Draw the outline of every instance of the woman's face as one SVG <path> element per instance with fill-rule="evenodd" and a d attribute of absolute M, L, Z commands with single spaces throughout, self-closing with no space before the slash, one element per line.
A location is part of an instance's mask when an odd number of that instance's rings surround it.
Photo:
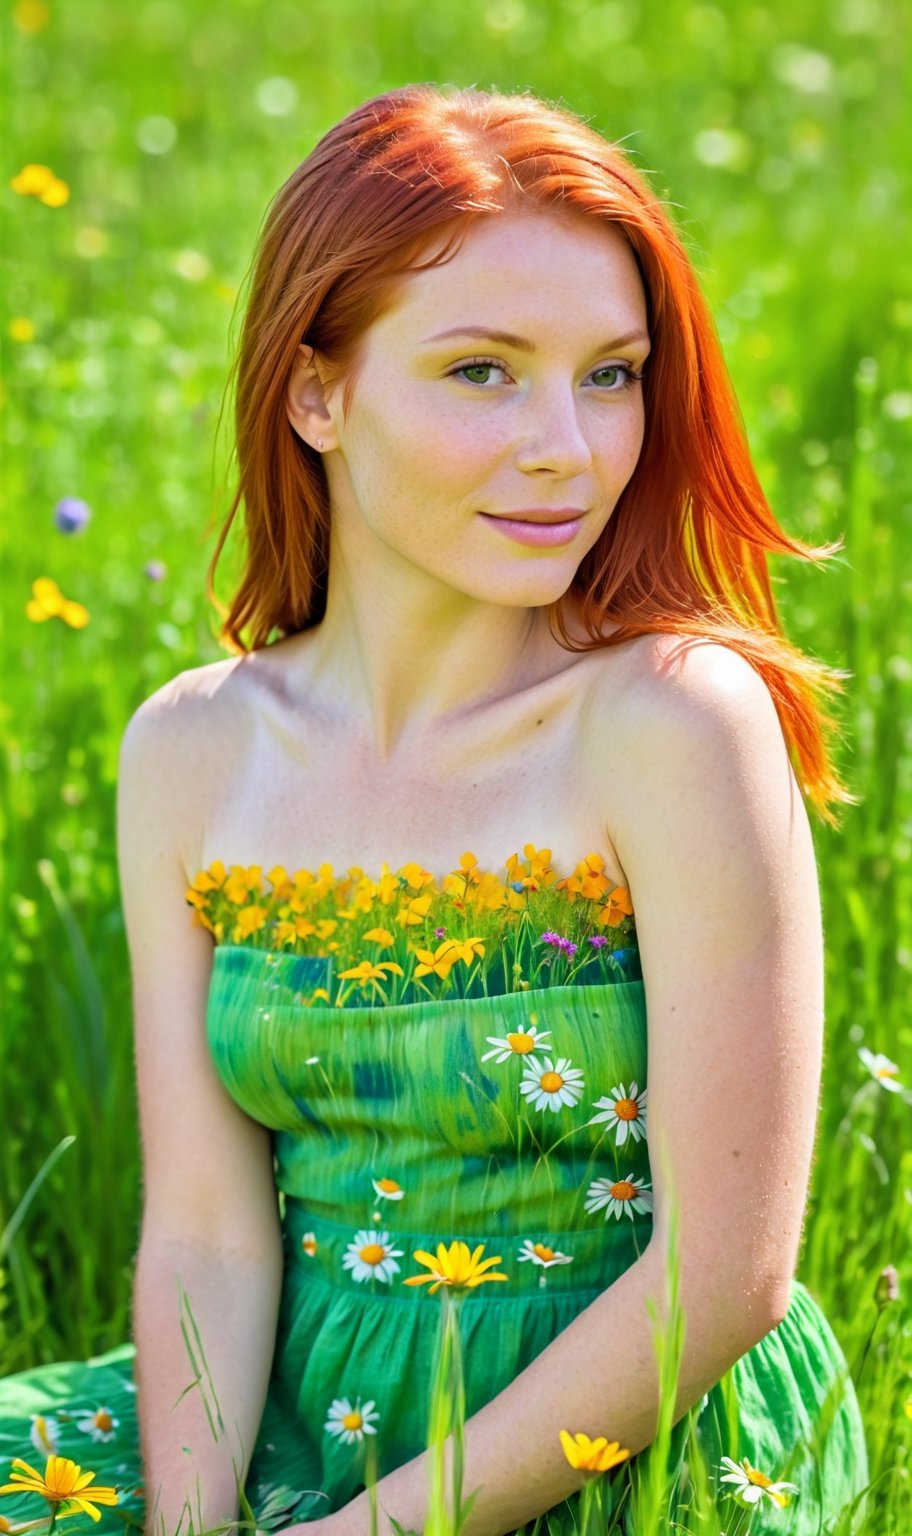
<path fill-rule="evenodd" d="M 644 432 L 642 385 L 637 378 L 649 351 L 645 294 L 634 257 L 623 236 L 599 223 L 536 212 L 479 218 L 452 260 L 406 277 L 393 306 L 368 329 L 359 351 L 353 396 L 343 419 L 341 383 L 326 396 L 332 423 L 324 437 L 333 533 L 332 558 L 376 572 L 388 559 L 476 599 L 515 607 L 551 604 L 567 590 L 583 556 L 596 543 L 637 463 Z"/>

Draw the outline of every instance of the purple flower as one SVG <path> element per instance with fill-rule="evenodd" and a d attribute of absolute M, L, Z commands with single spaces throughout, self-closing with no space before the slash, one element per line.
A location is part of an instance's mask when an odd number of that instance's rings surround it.
<path fill-rule="evenodd" d="M 542 934 L 540 938 L 540 942 L 553 946 L 559 946 L 561 941 L 559 936 L 554 932 L 549 930 Z"/>
<path fill-rule="evenodd" d="M 605 935 L 598 934 L 589 936 L 588 941 L 591 946 L 597 949 L 601 949 L 607 945 L 608 941 Z"/>
<path fill-rule="evenodd" d="M 565 956 L 568 959 L 572 958 L 577 952 L 578 946 L 567 938 L 560 938 L 557 942 L 557 946 Z"/>
<path fill-rule="evenodd" d="M 89 506 L 83 501 L 77 498 L 67 497 L 58 502 L 54 510 L 54 519 L 55 525 L 60 532 L 67 534 L 79 533 L 85 526 L 92 515 Z"/>
<path fill-rule="evenodd" d="M 446 937 L 446 931 L 445 927 L 439 927 L 434 930 L 434 936 L 439 939 Z"/>
<path fill-rule="evenodd" d="M 160 581 L 164 579 L 166 575 L 166 566 L 159 560 L 152 559 L 144 566 L 144 573 L 148 579 L 155 581 Z"/>

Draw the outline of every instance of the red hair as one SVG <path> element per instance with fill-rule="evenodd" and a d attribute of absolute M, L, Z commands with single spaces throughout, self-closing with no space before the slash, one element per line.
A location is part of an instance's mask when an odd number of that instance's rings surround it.
<path fill-rule="evenodd" d="M 252 279 L 237 358 L 235 414 L 239 485 L 208 571 L 207 592 L 223 618 L 219 639 L 241 653 L 319 623 L 325 609 L 329 539 L 329 504 L 321 457 L 299 439 L 286 416 L 286 393 L 299 341 L 311 343 L 351 394 L 358 343 L 371 323 L 392 303 L 403 274 L 447 258 L 474 219 L 533 206 L 602 220 L 628 239 L 644 282 L 652 347 L 644 384 L 645 434 L 639 461 L 599 541 L 583 560 L 569 591 L 582 615 L 586 640 L 571 642 L 561 600 L 550 613 L 555 636 L 571 650 L 617 645 L 641 634 L 664 631 L 714 639 L 742 654 L 764 678 L 774 701 L 802 790 L 826 822 L 837 824 L 830 802 L 857 803 L 833 769 L 825 734 L 838 728 L 821 704 L 822 691 L 841 692 L 845 676 L 797 649 L 781 632 L 767 566 L 767 553 L 823 561 L 843 547 L 841 541 L 810 547 L 780 528 L 759 484 L 716 332 L 687 252 L 666 209 L 623 152 L 569 112 L 526 93 L 511 95 L 417 85 L 388 92 L 358 107 L 325 135 L 277 193 L 268 211 L 253 259 Z M 245 508 L 246 566 L 229 609 L 214 594 L 214 572 L 240 502 Z M 605 621 L 620 626 L 605 636 Z"/>

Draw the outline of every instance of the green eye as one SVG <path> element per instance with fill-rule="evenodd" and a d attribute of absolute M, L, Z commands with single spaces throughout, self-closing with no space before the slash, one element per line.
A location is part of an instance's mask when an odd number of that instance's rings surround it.
<path fill-rule="evenodd" d="M 489 363 L 476 363 L 478 364 L 467 365 L 458 371 L 463 375 L 472 383 L 487 383 L 493 365 Z"/>
<path fill-rule="evenodd" d="M 593 374 L 593 378 L 596 378 L 600 375 L 612 375 L 613 377 L 608 380 L 608 385 L 616 384 L 618 375 L 625 371 L 618 365 L 610 365 L 598 370 Z"/>

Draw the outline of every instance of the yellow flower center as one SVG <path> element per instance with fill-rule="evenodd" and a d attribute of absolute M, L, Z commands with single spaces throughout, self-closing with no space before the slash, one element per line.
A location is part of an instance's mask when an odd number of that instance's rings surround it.
<path fill-rule="evenodd" d="M 109 1431 L 112 1427 L 112 1419 L 110 1414 L 104 1409 L 99 1409 L 95 1416 L 95 1423 L 98 1428 L 104 1432 Z"/>
<path fill-rule="evenodd" d="M 544 1072 L 540 1079 L 540 1085 L 542 1090 L 546 1092 L 556 1092 L 564 1085 L 564 1080 L 561 1075 L 556 1072 Z"/>
<path fill-rule="evenodd" d="M 512 1051 L 518 1054 L 529 1054 L 534 1048 L 534 1037 L 526 1033 L 508 1033 L 506 1039 Z"/>
<path fill-rule="evenodd" d="M 377 1182 L 378 1187 L 385 1193 L 392 1193 L 400 1191 L 401 1187 L 396 1181 L 388 1178 L 380 1178 Z"/>
<path fill-rule="evenodd" d="M 356 1430 L 361 1428 L 363 1422 L 361 1414 L 356 1411 L 351 1412 L 351 1413 L 344 1415 L 341 1422 L 344 1428 L 348 1430 Z"/>
<path fill-rule="evenodd" d="M 533 1252 L 540 1258 L 545 1261 L 550 1261 L 554 1255 L 554 1250 L 547 1246 L 539 1243 L 533 1244 Z"/>
<path fill-rule="evenodd" d="M 370 1243 L 359 1250 L 359 1255 L 362 1261 L 368 1264 L 373 1265 L 380 1263 L 385 1256 L 385 1251 L 382 1245 L 375 1243 Z"/>
<path fill-rule="evenodd" d="M 772 1480 L 760 1471 L 751 1467 L 748 1464 L 747 1473 L 748 1482 L 759 1487 L 766 1488 L 771 1486 Z"/>
<path fill-rule="evenodd" d="M 636 1102 L 628 1098 L 617 1100 L 614 1107 L 616 1116 L 620 1119 L 626 1121 L 631 1121 L 639 1118 L 639 1111 Z"/>
<path fill-rule="evenodd" d="M 633 1198 L 637 1193 L 635 1185 L 625 1179 L 610 1186 L 610 1193 L 615 1199 L 622 1200 L 628 1200 Z"/>

